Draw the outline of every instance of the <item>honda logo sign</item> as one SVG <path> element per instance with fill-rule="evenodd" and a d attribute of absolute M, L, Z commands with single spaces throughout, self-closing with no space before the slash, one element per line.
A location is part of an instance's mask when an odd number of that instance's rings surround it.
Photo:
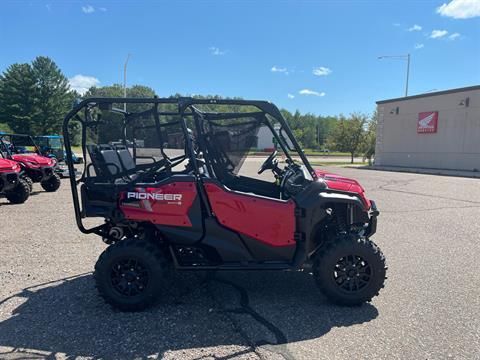
<path fill-rule="evenodd" d="M 423 112 L 419 113 L 418 117 L 417 128 L 417 133 L 436 133 L 437 131 L 438 118 L 438 114 L 437 110 L 432 112 Z"/>

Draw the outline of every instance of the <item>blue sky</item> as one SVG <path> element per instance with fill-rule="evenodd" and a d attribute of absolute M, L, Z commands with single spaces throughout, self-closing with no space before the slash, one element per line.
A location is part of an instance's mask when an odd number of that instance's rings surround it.
<path fill-rule="evenodd" d="M 378 100 L 402 96 L 404 91 L 406 62 L 399 60 L 377 60 L 380 55 L 411 54 L 410 94 L 480 84 L 480 0 L 400 1 L 240 1 L 52 1 L 19 1 L 3 0 L 0 4 L 0 72 L 14 62 L 29 62 L 39 55 L 51 56 L 77 89 L 91 85 L 107 85 L 123 82 L 123 63 L 130 52 L 127 83 L 151 86 L 161 97 L 176 93 L 189 94 L 214 94 L 272 101 L 284 108 L 327 115 L 357 111 L 372 113 Z"/>

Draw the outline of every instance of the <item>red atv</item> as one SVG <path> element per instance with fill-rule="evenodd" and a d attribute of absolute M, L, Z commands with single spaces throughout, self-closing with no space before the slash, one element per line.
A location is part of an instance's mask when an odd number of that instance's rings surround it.
<path fill-rule="evenodd" d="M 173 270 L 289 270 L 306 269 L 311 272 L 320 289 L 333 302 L 345 305 L 357 305 L 372 299 L 384 285 L 386 269 L 384 256 L 370 238 L 376 231 L 378 211 L 373 200 L 366 198 L 363 188 L 354 180 L 313 169 L 279 110 L 271 103 L 260 101 L 222 100 L 202 100 L 190 98 L 148 99 L 112 98 L 90 98 L 79 103 L 64 119 L 64 136 L 69 167 L 73 171 L 69 130 L 75 121 L 82 129 L 82 149 L 86 160 L 83 175 L 79 180 L 70 179 L 77 225 L 82 232 L 98 234 L 108 246 L 98 259 L 94 275 L 99 294 L 111 305 L 125 311 L 141 310 L 153 304 L 168 288 Z M 246 156 L 273 138 L 278 147 L 263 162 L 257 162 L 259 158 Z M 86 229 L 82 220 L 88 217 L 105 218 L 104 224 Z M 128 113 L 116 108 L 126 102 Z M 258 173 L 250 169 L 259 165 Z"/>
<path fill-rule="evenodd" d="M 28 198 L 30 194 L 30 191 L 28 183 L 20 177 L 21 173 L 21 167 L 14 161 L 3 158 L 3 152 L 1 157 L 0 155 L 0 195 L 4 195 L 11 203 L 17 204 L 24 203 Z"/>
<path fill-rule="evenodd" d="M 7 154 L 7 158 L 19 163 L 24 173 L 23 178 L 29 185 L 31 191 L 34 182 L 39 182 L 44 190 L 48 192 L 52 192 L 57 191 L 60 186 L 61 182 L 59 175 L 55 171 L 57 164 L 55 159 L 40 155 L 38 148 L 31 136 L 15 134 L 0 134 L 0 146 L 3 152 Z"/>

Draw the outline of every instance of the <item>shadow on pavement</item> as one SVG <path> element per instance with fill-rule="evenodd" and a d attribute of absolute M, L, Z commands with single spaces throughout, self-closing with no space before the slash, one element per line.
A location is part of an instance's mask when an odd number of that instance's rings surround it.
<path fill-rule="evenodd" d="M 160 354 L 160 358 L 167 352 L 206 348 L 227 345 L 236 345 L 244 349 L 225 358 L 254 351 L 259 347 L 279 353 L 289 359 L 285 344 L 321 337 L 333 328 L 368 322 L 378 316 L 376 308 L 369 304 L 353 308 L 339 307 L 328 303 L 315 287 L 310 274 L 300 272 L 248 272 L 244 273 L 220 273 L 206 276 L 202 273 L 178 274 L 175 288 L 165 295 L 161 303 L 149 310 L 137 313 L 124 313 L 113 310 L 98 297 L 91 274 L 86 274 L 32 287 L 0 301 L 0 346 L 18 349 L 33 349 L 31 355 L 37 351 L 50 353 L 49 358 L 55 358 L 55 354 L 64 354 L 71 359 L 80 356 L 110 359 L 146 358 L 150 355 Z M 215 349 L 205 349 L 200 357 L 213 356 Z M 0 356 L 8 357 L 4 351 Z"/>

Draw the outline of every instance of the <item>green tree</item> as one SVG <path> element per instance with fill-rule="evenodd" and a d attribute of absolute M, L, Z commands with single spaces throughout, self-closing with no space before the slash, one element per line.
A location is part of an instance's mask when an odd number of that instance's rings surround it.
<path fill-rule="evenodd" d="M 0 123 L 0 132 L 11 133 L 12 131 L 11 129 L 7 123 Z"/>
<path fill-rule="evenodd" d="M 98 127 L 95 142 L 104 143 L 111 141 L 116 141 L 123 138 L 122 130 L 123 128 L 123 117 L 122 115 L 109 112 L 102 112 L 102 124 Z M 84 96 L 84 98 L 93 97 L 124 97 L 124 90 L 122 85 L 118 84 L 114 84 L 110 86 L 98 87 L 91 87 Z M 146 86 L 139 85 L 135 85 L 127 89 L 127 97 L 138 98 L 151 98 L 155 96 L 154 90 Z M 147 110 L 153 105 L 149 104 L 141 104 L 127 103 L 127 112 L 134 112 L 136 113 Z M 118 108 L 123 110 L 123 103 L 114 103 L 114 107 Z"/>
<path fill-rule="evenodd" d="M 60 133 L 62 125 L 62 120 L 71 107 L 74 94 L 70 92 L 68 81 L 56 64 L 48 57 L 38 56 L 32 63 L 32 69 L 36 83 L 35 100 L 38 111 L 33 119 L 33 130 L 36 134 L 40 134 Z"/>
<path fill-rule="evenodd" d="M 38 109 L 36 105 L 36 83 L 34 74 L 32 68 L 29 64 L 13 64 L 6 69 L 4 73 L 0 76 L 0 120 L 8 125 L 11 130 L 17 133 L 31 133 L 33 120 L 38 114 Z"/>
<path fill-rule="evenodd" d="M 336 125 L 329 137 L 329 143 L 335 150 L 340 151 L 349 152 L 351 155 L 351 163 L 353 163 L 355 156 L 361 148 L 364 137 L 365 130 L 364 127 L 367 121 L 367 116 L 363 114 L 355 113 L 348 118 L 341 116 L 339 121 Z"/>
<path fill-rule="evenodd" d="M 363 156 L 368 160 L 369 165 L 372 165 L 372 158 L 375 154 L 376 139 L 377 123 L 377 114 L 376 110 L 372 117 L 368 123 L 364 136 L 362 147 Z"/>

